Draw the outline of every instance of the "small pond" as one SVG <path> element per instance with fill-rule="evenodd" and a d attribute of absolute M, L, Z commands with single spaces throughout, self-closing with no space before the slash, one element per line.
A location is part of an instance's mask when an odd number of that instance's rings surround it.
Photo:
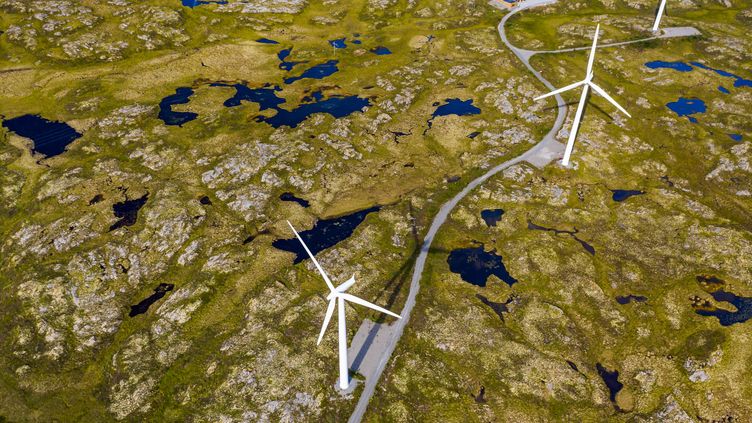
<path fill-rule="evenodd" d="M 614 371 L 610 371 L 599 363 L 595 364 L 599 375 L 602 379 L 607 387 L 609 391 L 609 397 L 612 403 L 616 403 L 616 396 L 621 389 L 623 388 L 623 384 L 618 380 L 619 372 L 615 370 Z"/>
<path fill-rule="evenodd" d="M 369 51 L 377 55 L 389 55 L 393 53 L 386 47 L 380 46 L 378 46 L 374 48 Z"/>
<path fill-rule="evenodd" d="M 488 227 L 495 227 L 501 218 L 504 213 L 504 209 L 487 209 L 481 211 L 481 217 L 485 222 Z"/>
<path fill-rule="evenodd" d="M 612 200 L 616 202 L 622 202 L 633 196 L 643 195 L 646 192 L 638 190 L 622 190 L 618 189 L 616 190 L 612 190 Z"/>
<path fill-rule="evenodd" d="M 145 205 L 148 200 L 149 194 L 147 193 L 139 198 L 118 203 L 113 204 L 113 210 L 115 217 L 120 219 L 112 225 L 108 230 L 112 231 L 125 226 L 133 226 L 137 221 L 139 210 Z"/>
<path fill-rule="evenodd" d="M 464 281 L 480 287 L 485 287 L 490 276 L 494 275 L 510 286 L 518 281 L 509 274 L 503 262 L 503 257 L 492 252 L 485 252 L 483 245 L 475 247 L 456 249 L 450 252 L 447 260 L 451 272 L 459 274 Z"/>
<path fill-rule="evenodd" d="M 616 300 L 619 304 L 624 305 L 628 304 L 631 302 L 643 302 L 647 301 L 647 297 L 639 295 L 635 295 L 629 294 L 630 295 L 622 296 L 616 296 L 615 298 Z"/>
<path fill-rule="evenodd" d="M 300 232 L 299 234 L 314 255 L 337 244 L 342 241 L 350 237 L 358 226 L 364 221 L 368 214 L 380 211 L 381 206 L 375 206 L 370 208 L 352 213 L 344 216 L 323 220 L 319 220 L 312 229 Z M 308 258 L 308 256 L 303 247 L 297 238 L 293 236 L 292 238 L 286 239 L 280 239 L 273 242 L 272 246 L 280 250 L 291 252 L 296 254 L 294 261 L 295 264 L 299 263 Z"/>
<path fill-rule="evenodd" d="M 136 305 L 132 305 L 129 314 L 130 317 L 134 317 L 138 315 L 146 313 L 150 306 L 165 296 L 167 292 L 174 290 L 174 284 L 161 283 L 154 289 L 154 293 L 148 297 L 137 304 Z"/>
<path fill-rule="evenodd" d="M 433 120 L 437 117 L 442 116 L 454 115 L 463 116 L 480 114 L 481 110 L 473 105 L 473 99 L 463 100 L 456 98 L 446 99 L 444 105 L 435 104 L 438 108 L 432 113 L 432 117 L 428 122 L 428 127 L 431 128 Z"/>
<path fill-rule="evenodd" d="M 668 103 L 665 105 L 680 117 L 687 116 L 690 121 L 697 124 L 697 119 L 690 115 L 701 113 L 705 113 L 707 109 L 705 102 L 697 98 L 688 98 L 680 97 L 677 101 Z"/>
<path fill-rule="evenodd" d="M 281 194 L 280 197 L 279 197 L 281 201 L 290 202 L 294 202 L 298 204 L 304 208 L 308 208 L 311 204 L 307 201 L 294 195 L 293 193 L 288 192 Z"/>

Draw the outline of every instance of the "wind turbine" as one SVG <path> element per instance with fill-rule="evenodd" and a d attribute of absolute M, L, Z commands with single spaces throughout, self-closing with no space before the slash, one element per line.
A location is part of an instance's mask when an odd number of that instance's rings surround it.
<path fill-rule="evenodd" d="M 585 102 L 590 88 L 605 98 L 628 117 L 632 116 L 612 98 L 600 87 L 592 81 L 594 75 L 592 70 L 594 61 L 599 31 L 599 26 L 598 24 L 595 34 L 587 68 L 586 76 L 584 80 L 580 81 L 535 98 L 535 101 L 565 92 L 583 85 L 583 89 L 577 110 L 574 119 L 572 129 L 571 129 L 562 162 L 563 166 L 568 166 L 571 154 L 581 119 Z"/>
<path fill-rule="evenodd" d="M 665 9 L 666 4 L 666 0 L 661 0 L 654 24 L 652 30 L 653 32 L 657 32 L 659 28 L 659 24 Z"/>
<path fill-rule="evenodd" d="M 347 289 L 354 285 L 355 281 L 354 275 L 348 280 L 335 288 L 331 281 L 292 224 L 288 221 L 287 223 L 303 246 L 305 250 L 322 276 L 327 285 L 331 293 L 327 296 L 328 306 L 318 339 L 317 346 L 321 343 L 322 339 L 333 314 L 336 302 L 338 310 L 339 372 L 340 370 L 339 385 L 340 389 L 345 390 L 349 387 L 349 374 L 347 352 L 346 323 L 345 312 L 345 301 L 349 301 L 401 319 L 401 316 L 383 308 L 350 294 L 346 293 Z"/>

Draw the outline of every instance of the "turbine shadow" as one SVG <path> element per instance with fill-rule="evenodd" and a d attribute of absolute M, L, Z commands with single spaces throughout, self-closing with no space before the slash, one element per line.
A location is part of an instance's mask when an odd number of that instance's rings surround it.
<path fill-rule="evenodd" d="M 574 101 L 566 102 L 565 101 L 564 106 L 567 107 L 575 106 L 578 104 L 578 100 L 572 100 Z M 557 103 L 556 105 L 547 107 L 542 110 L 549 111 L 555 110 L 559 108 L 559 106 Z"/>

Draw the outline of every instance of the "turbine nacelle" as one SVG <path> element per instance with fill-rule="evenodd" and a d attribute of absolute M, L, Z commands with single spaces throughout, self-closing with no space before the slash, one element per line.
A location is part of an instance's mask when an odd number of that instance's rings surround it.
<path fill-rule="evenodd" d="M 582 86 L 583 88 L 578 107 L 574 118 L 572 127 L 562 161 L 563 166 L 568 166 L 570 157 L 582 115 L 589 90 L 591 89 L 603 97 L 612 104 L 620 111 L 631 118 L 630 114 L 600 87 L 593 82 L 594 75 L 593 68 L 599 33 L 599 24 L 595 33 L 593 42 L 588 60 L 585 79 L 553 91 L 549 93 L 535 98 L 535 101 L 562 93 Z"/>

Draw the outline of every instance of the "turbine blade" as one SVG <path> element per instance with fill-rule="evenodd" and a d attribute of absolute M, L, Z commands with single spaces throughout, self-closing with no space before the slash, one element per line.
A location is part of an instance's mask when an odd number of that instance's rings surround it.
<path fill-rule="evenodd" d="M 599 29 L 600 25 L 598 23 L 594 37 L 592 46 L 589 58 L 586 75 L 590 75 L 592 73 L 592 69 L 594 61 L 599 33 Z"/>
<path fill-rule="evenodd" d="M 336 300 L 336 298 L 332 298 L 329 302 L 326 314 L 320 332 L 317 343 L 319 346 L 321 342 L 330 321 L 333 314 Z"/>
<path fill-rule="evenodd" d="M 666 0 L 661 0 L 654 24 L 652 30 L 654 32 L 658 31 L 659 26 L 666 4 Z"/>
<path fill-rule="evenodd" d="M 334 287 L 331 281 L 318 262 L 303 240 L 291 223 L 287 221 L 288 224 L 294 233 L 297 238 L 301 243 L 305 250 L 324 279 L 327 285 L 331 291 L 334 291 Z"/>
<path fill-rule="evenodd" d="M 349 385 L 349 370 L 347 354 L 346 318 L 345 317 L 345 304 L 342 297 L 338 297 L 338 337 L 339 341 L 338 345 L 339 353 L 340 387 L 342 390 L 346 390 Z"/>
<path fill-rule="evenodd" d="M 402 317 L 390 311 L 350 294 L 341 294 L 340 298 L 372 309 L 392 316 L 400 319 Z"/>
<path fill-rule="evenodd" d="M 350 279 L 335 288 L 337 292 L 343 293 L 347 291 L 355 282 L 355 275 L 353 275 Z"/>
<path fill-rule="evenodd" d="M 600 87 L 594 83 L 590 82 L 589 84 L 593 89 L 595 91 L 606 99 L 611 103 L 618 109 L 623 113 L 629 117 L 631 117 L 631 115 L 621 106 L 612 98 Z"/>
<path fill-rule="evenodd" d="M 577 87 L 586 83 L 585 81 L 580 81 L 575 83 L 574 83 L 558 89 L 553 91 L 549 93 L 535 98 L 534 101 L 537 101 L 541 99 L 549 97 L 554 95 L 559 94 Z"/>
<path fill-rule="evenodd" d="M 583 89 L 577 110 L 573 121 L 573 125 L 571 129 L 563 158 L 562 163 L 565 167 L 569 165 L 569 161 L 577 134 L 579 127 L 584 107 L 585 101 L 586 101 L 589 87 L 589 84 L 586 84 Z"/>

